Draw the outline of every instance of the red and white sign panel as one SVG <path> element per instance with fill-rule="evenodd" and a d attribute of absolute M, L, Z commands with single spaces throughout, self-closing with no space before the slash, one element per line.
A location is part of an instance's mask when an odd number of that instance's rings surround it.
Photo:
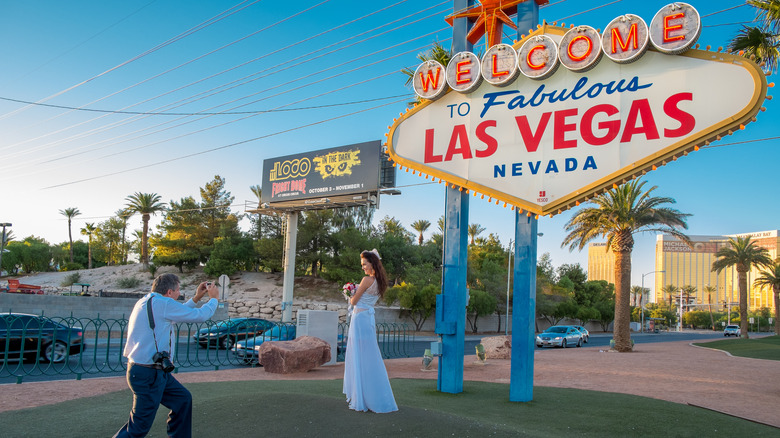
<path fill-rule="evenodd" d="M 601 191 L 678 157 L 749 121 L 758 111 L 766 95 L 766 81 L 759 67 L 749 60 L 728 54 L 691 50 L 682 55 L 664 54 L 653 48 L 638 56 L 647 46 L 647 28 L 637 16 L 626 16 L 626 20 L 615 19 L 604 33 L 611 37 L 602 39 L 605 53 L 617 62 L 604 60 L 588 71 L 559 68 L 543 81 L 521 76 L 500 88 L 485 80 L 471 93 L 448 92 L 433 102 L 427 101 L 408 112 L 394 123 L 388 136 L 388 153 L 398 164 L 537 214 L 554 214 L 571 207 Z M 542 35 L 559 43 L 568 29 L 543 25 L 537 32 L 515 45 L 516 51 L 528 41 L 535 41 L 535 50 L 520 54 L 518 63 L 525 57 L 537 67 L 545 60 L 553 61 L 553 49 L 535 36 Z M 587 51 L 599 50 L 594 37 L 581 32 L 582 38 L 568 38 L 574 49 L 558 48 L 582 60 L 592 55 Z M 665 34 L 670 45 L 676 43 L 678 17 L 665 20 Z M 621 56 L 622 46 L 629 55 Z"/>

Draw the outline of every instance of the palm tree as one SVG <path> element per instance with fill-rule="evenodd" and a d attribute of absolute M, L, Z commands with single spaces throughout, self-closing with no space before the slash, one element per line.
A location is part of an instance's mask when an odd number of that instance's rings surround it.
<path fill-rule="evenodd" d="M 258 202 L 258 206 L 259 206 L 261 201 L 262 195 L 262 187 L 259 185 L 254 185 L 249 187 L 252 192 L 256 197 Z"/>
<path fill-rule="evenodd" d="M 689 215 L 662 205 L 675 203 L 674 199 L 666 197 L 655 197 L 651 194 L 658 187 L 654 186 L 645 192 L 643 188 L 645 182 L 635 180 L 594 197 L 591 201 L 596 207 L 583 208 L 572 217 L 566 225 L 566 230 L 570 232 L 564 239 L 562 246 L 569 245 L 570 251 L 577 247 L 580 251 L 591 241 L 599 237 L 607 237 L 607 247 L 615 254 L 615 309 L 614 332 L 615 350 L 621 352 L 632 351 L 630 335 L 630 307 L 629 298 L 631 271 L 631 255 L 634 244 L 633 234 L 643 232 L 659 232 L 671 234 L 690 245 L 690 239 L 677 228 L 687 229 L 686 219 Z"/>
<path fill-rule="evenodd" d="M 765 287 L 771 287 L 773 293 L 774 301 L 775 313 L 774 317 L 775 321 L 775 334 L 780 336 L 780 259 L 777 259 L 761 273 L 761 275 L 754 281 L 754 285 L 764 288 Z"/>
<path fill-rule="evenodd" d="M 747 309 L 748 305 L 747 274 L 753 266 L 770 268 L 772 265 L 772 261 L 768 254 L 768 250 L 757 246 L 753 240 L 749 237 L 743 237 L 729 238 L 729 244 L 719 249 L 716 254 L 718 258 L 712 265 L 712 271 L 719 273 L 728 267 L 735 267 L 738 275 L 739 303 L 741 337 L 748 339 L 748 318 Z"/>
<path fill-rule="evenodd" d="M 679 288 L 674 285 L 670 284 L 665 286 L 661 289 L 662 293 L 667 294 L 669 297 L 669 311 L 671 312 L 673 298 L 675 294 L 679 292 Z"/>
<path fill-rule="evenodd" d="M 128 220 L 132 216 L 133 212 L 125 208 L 116 211 L 115 213 L 121 222 L 122 226 L 121 249 L 122 253 L 119 258 L 123 263 L 127 263 L 127 253 L 128 253 L 125 242 L 126 242 L 126 232 Z"/>
<path fill-rule="evenodd" d="M 420 62 L 425 62 L 431 60 L 437 61 L 446 67 L 450 60 L 451 56 L 450 51 L 437 41 L 433 45 L 429 51 L 418 54 L 417 57 Z M 407 67 L 401 70 L 402 73 L 407 76 L 407 79 L 405 85 L 410 86 L 414 78 L 416 67 L 414 68 Z M 417 101 L 408 103 L 409 106 L 413 106 L 421 101 L 418 96 L 416 100 Z"/>
<path fill-rule="evenodd" d="M 764 69 L 767 73 L 776 71 L 780 54 L 780 36 L 778 32 L 780 28 L 780 0 L 747 0 L 747 4 L 757 8 L 757 17 L 762 23 L 756 27 L 743 26 L 729 44 L 727 50 L 731 53 L 739 54 L 749 57 L 755 57 L 756 62 L 764 64 Z"/>
<path fill-rule="evenodd" d="M 84 227 L 81 230 L 81 235 L 88 235 L 88 269 L 92 269 L 92 252 L 91 243 L 93 234 L 99 230 L 93 223 L 86 222 Z"/>
<path fill-rule="evenodd" d="M 432 225 L 429 221 L 421 219 L 414 222 L 411 225 L 412 228 L 419 233 L 418 242 L 420 246 L 423 244 L 423 233 Z"/>
<path fill-rule="evenodd" d="M 74 263 L 73 245 L 72 234 L 71 229 L 72 219 L 76 216 L 80 215 L 82 213 L 76 208 L 67 208 L 63 210 L 60 210 L 60 214 L 61 214 L 67 217 L 68 221 L 69 248 L 70 263 Z"/>
<path fill-rule="evenodd" d="M 470 245 L 474 245 L 476 237 L 486 230 L 486 229 L 479 224 L 470 224 L 467 231 L 470 238 Z"/>
<path fill-rule="evenodd" d="M 708 285 L 703 287 L 703 291 L 707 293 L 708 301 L 708 307 L 711 319 L 711 329 L 715 331 L 714 315 L 713 317 L 712 306 L 712 293 L 717 291 L 716 290 L 718 289 L 712 286 Z"/>
<path fill-rule="evenodd" d="M 630 290 L 631 296 L 631 305 L 636 307 L 637 303 L 637 296 L 638 296 L 642 297 L 647 289 L 648 288 L 644 288 L 641 286 L 632 286 Z M 640 297 L 640 302 L 639 306 L 641 307 L 641 299 Z"/>
<path fill-rule="evenodd" d="M 148 223 L 151 215 L 164 210 L 166 204 L 160 202 L 161 197 L 155 193 L 143 193 L 138 192 L 125 198 L 128 202 L 126 208 L 133 213 L 140 213 L 142 216 L 142 221 L 143 225 L 141 247 L 141 258 L 145 269 L 149 268 L 148 245 Z"/>

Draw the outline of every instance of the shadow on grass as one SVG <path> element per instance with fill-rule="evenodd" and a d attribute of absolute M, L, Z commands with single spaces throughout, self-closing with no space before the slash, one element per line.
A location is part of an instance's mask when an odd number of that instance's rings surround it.
<path fill-rule="evenodd" d="M 509 385 L 478 382 L 464 382 L 464 392 L 460 394 L 437 393 L 435 380 L 392 379 L 392 384 L 399 407 L 399 412 L 387 414 L 360 413 L 349 410 L 341 393 L 341 380 L 317 381 L 255 381 L 188 384 L 196 403 L 193 414 L 193 437 L 257 436 L 284 437 L 376 436 L 383 437 L 480 437 L 484 436 L 511 437 L 525 436 L 546 437 L 591 436 L 597 437 L 668 436 L 690 437 L 777 436 L 778 429 L 710 411 L 664 401 L 629 395 L 569 389 L 538 387 L 534 389 L 534 401 L 527 403 L 508 402 Z M 3 437 L 34 437 L 55 435 L 59 437 L 111 437 L 127 419 L 133 395 L 128 390 L 36 408 L 0 413 Z M 167 409 L 161 407 L 149 437 L 164 437 Z"/>

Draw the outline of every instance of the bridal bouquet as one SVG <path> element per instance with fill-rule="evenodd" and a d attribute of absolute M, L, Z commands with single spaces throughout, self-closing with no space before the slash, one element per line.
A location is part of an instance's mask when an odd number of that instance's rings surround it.
<path fill-rule="evenodd" d="M 356 291 L 357 287 L 354 283 L 350 282 L 347 283 L 342 286 L 342 294 L 347 301 L 349 301 L 354 292 Z"/>

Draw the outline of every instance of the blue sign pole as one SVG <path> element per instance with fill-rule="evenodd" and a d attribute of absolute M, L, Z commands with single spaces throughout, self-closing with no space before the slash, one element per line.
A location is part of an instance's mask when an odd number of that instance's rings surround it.
<path fill-rule="evenodd" d="M 515 252 L 512 323 L 513 331 L 511 346 L 510 385 L 510 402 L 527 402 L 533 399 L 533 384 L 535 337 L 536 273 L 538 223 L 534 215 L 525 215 L 516 210 L 515 215 Z M 535 0 L 529 0 L 518 4 L 516 19 L 518 38 L 536 28 L 539 21 L 539 7 Z"/>
<path fill-rule="evenodd" d="M 510 401 L 525 402 L 532 400 L 534 363 L 535 333 L 536 275 L 537 241 L 538 221 L 534 215 L 528 216 L 516 211 L 515 236 L 515 252 L 512 323 L 513 331 L 511 343 L 510 386 Z"/>
<path fill-rule="evenodd" d="M 442 293 L 437 296 L 436 317 L 436 333 L 442 336 L 442 348 L 438 371 L 437 391 L 457 394 L 463 391 L 463 377 L 466 307 L 468 303 L 468 293 L 466 285 L 468 237 L 469 193 L 447 186 L 446 193 Z M 454 19 L 453 31 L 452 54 L 471 49 L 471 44 L 466 41 L 469 23 L 466 18 Z M 473 0 L 453 0 L 453 10 L 458 11 L 473 5 Z"/>

